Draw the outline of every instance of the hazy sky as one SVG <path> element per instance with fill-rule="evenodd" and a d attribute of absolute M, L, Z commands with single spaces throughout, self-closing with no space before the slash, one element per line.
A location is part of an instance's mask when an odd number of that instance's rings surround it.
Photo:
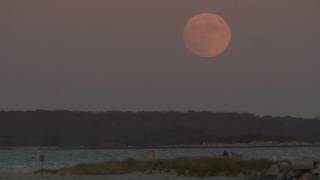
<path fill-rule="evenodd" d="M 200 110 L 250 112 L 261 114 L 305 116 L 320 116 L 320 19 L 320 2 L 316 0 L 136 0 L 132 1 L 126 0 L 0 0 L 0 109 L 7 110 L 55 109 L 88 110 Z M 183 28 L 189 18 L 201 12 L 212 12 L 223 16 L 232 28 L 233 35 L 231 45 L 223 55 L 216 58 L 205 59 L 194 56 L 185 48 L 182 39 Z"/>

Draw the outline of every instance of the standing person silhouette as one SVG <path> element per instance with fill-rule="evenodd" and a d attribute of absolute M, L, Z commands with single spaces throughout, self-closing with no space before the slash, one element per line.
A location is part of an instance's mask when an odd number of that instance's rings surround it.
<path fill-rule="evenodd" d="M 41 175 L 43 178 L 44 167 L 45 155 L 44 154 L 40 154 L 39 159 L 41 167 Z"/>
<path fill-rule="evenodd" d="M 224 150 L 222 155 L 224 159 L 225 158 L 229 158 L 229 152 L 225 150 Z"/>
<path fill-rule="evenodd" d="M 152 146 L 150 147 L 149 148 L 149 155 L 151 160 L 155 160 L 156 158 L 156 154 L 155 150 L 153 146 Z"/>

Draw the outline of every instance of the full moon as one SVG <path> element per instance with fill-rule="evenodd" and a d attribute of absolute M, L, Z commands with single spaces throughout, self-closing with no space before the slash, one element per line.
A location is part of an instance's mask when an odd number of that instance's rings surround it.
<path fill-rule="evenodd" d="M 224 19 L 220 16 L 215 14 L 209 13 L 202 13 L 191 18 L 187 23 L 184 29 L 183 35 L 183 39 L 186 46 L 191 52 L 198 56 L 206 58 L 213 57 L 217 56 L 221 54 L 226 50 L 230 43 L 231 39 L 231 31 L 229 26 Z"/>

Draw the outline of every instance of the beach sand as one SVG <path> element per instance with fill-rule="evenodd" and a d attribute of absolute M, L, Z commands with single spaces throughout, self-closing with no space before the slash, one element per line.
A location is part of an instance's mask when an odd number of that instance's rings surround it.
<path fill-rule="evenodd" d="M 64 175 L 66 176 L 48 175 L 46 174 L 42 176 L 38 174 L 26 173 L 0 173 L 0 180 L 47 180 L 45 179 L 52 180 L 244 180 L 244 178 L 221 177 L 209 177 L 205 178 L 193 177 L 185 177 L 170 175 L 157 174 L 155 175 L 135 174 L 121 175 L 96 176 L 82 176 Z"/>

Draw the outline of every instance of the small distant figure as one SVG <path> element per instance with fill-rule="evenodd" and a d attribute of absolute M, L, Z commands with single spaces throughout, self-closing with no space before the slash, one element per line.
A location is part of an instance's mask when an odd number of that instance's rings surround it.
<path fill-rule="evenodd" d="M 229 158 L 229 152 L 225 150 L 224 150 L 222 155 L 224 159 L 225 158 Z"/>
<path fill-rule="evenodd" d="M 39 159 L 41 167 L 41 176 L 43 177 L 44 166 L 45 156 L 44 154 L 40 154 Z"/>
<path fill-rule="evenodd" d="M 45 155 L 43 154 L 42 154 L 39 156 L 39 160 L 42 164 L 45 160 Z"/>
<path fill-rule="evenodd" d="M 313 166 L 313 172 L 316 179 L 320 179 L 320 163 L 318 161 L 314 161 Z"/>
<path fill-rule="evenodd" d="M 313 164 L 313 168 L 315 169 L 320 168 L 320 163 L 318 161 L 314 161 Z"/>
<path fill-rule="evenodd" d="M 150 159 L 152 160 L 156 160 L 155 159 L 156 154 L 155 156 L 155 150 L 152 146 L 149 150 Z"/>

